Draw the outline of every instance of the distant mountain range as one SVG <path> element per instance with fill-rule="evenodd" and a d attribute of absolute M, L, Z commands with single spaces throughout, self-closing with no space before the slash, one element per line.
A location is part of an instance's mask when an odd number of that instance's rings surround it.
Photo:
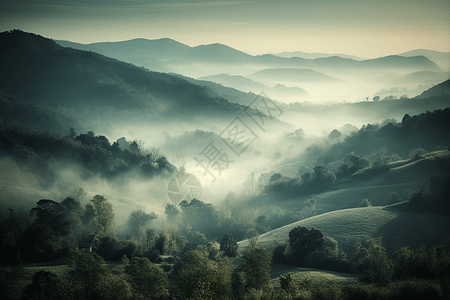
<path fill-rule="evenodd" d="M 283 52 L 274 54 L 272 54 L 276 56 L 288 58 L 293 57 L 298 57 L 306 59 L 313 59 L 320 58 L 333 57 L 335 56 L 343 58 L 347 58 L 355 60 L 364 60 L 364 58 L 362 58 L 352 55 L 341 54 L 333 53 L 335 54 L 319 53 L 308 53 L 299 51 L 296 51 L 292 52 Z"/>
<path fill-rule="evenodd" d="M 450 72 L 450 52 L 442 52 L 430 50 L 422 49 L 417 49 L 415 50 L 414 50 L 398 54 L 400 56 L 410 57 L 417 56 L 424 56 L 436 63 L 440 68 L 448 72 Z"/>
<path fill-rule="evenodd" d="M 287 81 L 301 83 L 307 83 L 315 82 L 313 83 L 322 82 L 327 82 L 340 81 L 335 78 L 319 72 L 310 69 L 292 68 L 274 68 L 272 69 L 265 69 L 255 73 L 249 76 L 249 77 L 254 79 L 267 81 L 278 82 L 282 81 L 285 82 Z"/>
<path fill-rule="evenodd" d="M 37 35 L 20 31 L 0 33 L 0 94 L 1 106 L 16 102 L 25 103 L 29 106 L 37 106 L 39 110 L 49 110 L 74 116 L 82 123 L 96 124 L 106 130 L 109 125 L 123 123 L 143 122 L 163 125 L 169 122 L 174 122 L 181 126 L 190 123 L 194 126 L 201 124 L 210 124 L 209 120 L 214 117 L 217 126 L 229 122 L 237 115 L 242 112 L 241 105 L 232 103 L 221 96 L 219 92 L 206 88 L 199 83 L 195 83 L 175 75 L 153 72 L 92 52 L 77 50 L 63 47 L 51 40 Z M 1 112 L 0 119 L 13 121 L 10 117 Z M 20 111 L 24 105 L 14 106 Z M 42 118 L 34 123 L 42 125 Z M 11 116 L 20 112 L 9 111 Z M 52 122 L 50 116 L 47 121 Z"/>
<path fill-rule="evenodd" d="M 243 76 L 237 75 L 219 74 L 217 75 L 206 76 L 198 78 L 200 80 L 204 80 L 213 81 L 222 85 L 232 87 L 239 90 L 244 91 L 251 91 L 257 93 L 267 88 L 264 84 L 258 82 Z"/>
<path fill-rule="evenodd" d="M 148 68 L 152 70 L 168 72 L 175 72 L 190 76 L 200 77 L 215 74 L 204 70 L 206 74 L 200 75 L 202 66 L 194 68 L 192 64 L 215 64 L 217 68 L 226 69 L 225 64 L 229 67 L 238 65 L 243 66 L 240 72 L 223 72 L 221 73 L 248 74 L 266 68 L 308 68 L 322 72 L 330 69 L 353 70 L 357 69 L 372 70 L 387 69 L 385 70 L 400 69 L 411 72 L 416 71 L 441 71 L 439 67 L 432 61 L 424 56 L 407 57 L 401 56 L 391 56 L 365 60 L 358 60 L 347 57 L 343 58 L 338 56 L 309 59 L 294 57 L 289 58 L 268 54 L 253 56 L 221 44 L 214 44 L 191 47 L 170 39 L 165 38 L 156 40 L 136 39 L 126 41 L 86 44 L 82 44 L 65 41 L 56 41 L 59 45 L 76 49 L 93 51 L 101 54 Z M 237 70 L 235 66 L 233 70 Z"/>

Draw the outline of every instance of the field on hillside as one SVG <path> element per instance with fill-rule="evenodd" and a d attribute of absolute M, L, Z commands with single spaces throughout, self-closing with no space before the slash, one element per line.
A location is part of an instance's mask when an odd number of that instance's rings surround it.
<path fill-rule="evenodd" d="M 408 246 L 414 249 L 424 244 L 439 244 L 450 245 L 450 235 L 446 229 L 450 227 L 450 218 L 445 215 L 441 215 L 430 213 L 420 213 L 409 211 L 403 211 L 395 206 L 357 208 L 335 211 L 312 217 L 296 222 L 260 235 L 257 242 L 259 246 L 269 249 L 273 249 L 278 243 L 288 239 L 288 235 L 291 230 L 298 226 L 320 229 L 328 236 L 336 240 L 345 252 L 350 256 L 353 254 L 355 242 L 363 242 L 370 238 L 383 237 L 382 242 L 383 246 L 387 248 L 388 253 L 392 253 L 404 246 Z M 246 240 L 239 243 L 240 250 L 244 248 L 248 245 L 248 241 Z"/>
<path fill-rule="evenodd" d="M 294 266 L 290 266 L 275 264 L 273 263 L 271 273 L 271 282 L 275 289 L 280 288 L 280 277 L 281 275 L 285 276 L 286 274 L 291 273 L 294 282 L 299 288 L 317 284 L 320 285 L 344 285 L 350 283 L 355 283 L 359 281 L 360 275 L 358 274 L 353 274 L 338 272 L 314 269 L 310 268 L 299 268 Z"/>

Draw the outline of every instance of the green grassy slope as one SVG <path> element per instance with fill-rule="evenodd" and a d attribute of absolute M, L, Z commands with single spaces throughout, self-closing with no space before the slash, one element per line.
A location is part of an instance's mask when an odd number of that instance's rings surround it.
<path fill-rule="evenodd" d="M 316 228 L 321 230 L 329 236 L 337 240 L 347 254 L 352 255 L 354 245 L 358 240 L 362 242 L 368 239 L 383 236 L 383 246 L 387 248 L 388 253 L 392 253 L 402 246 L 408 246 L 415 249 L 423 244 L 449 244 L 449 234 L 446 229 L 450 227 L 450 219 L 448 216 L 429 213 L 421 213 L 403 210 L 399 208 L 399 205 L 394 206 L 357 208 L 335 211 L 305 219 L 268 232 L 259 236 L 257 244 L 268 249 L 273 249 L 278 243 L 287 239 L 290 231 L 297 226 L 304 226 L 308 228 Z M 248 244 L 248 240 L 239 242 L 240 249 L 245 248 Z"/>

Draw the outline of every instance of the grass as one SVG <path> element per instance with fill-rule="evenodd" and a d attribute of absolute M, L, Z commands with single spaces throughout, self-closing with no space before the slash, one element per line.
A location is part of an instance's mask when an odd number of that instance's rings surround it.
<path fill-rule="evenodd" d="M 343 250 L 351 256 L 354 250 L 354 244 L 358 241 L 363 242 L 370 238 L 383 237 L 383 245 L 390 255 L 404 245 L 414 249 L 424 244 L 450 246 L 450 234 L 445 229 L 450 227 L 450 220 L 447 216 L 430 213 L 423 213 L 406 210 L 404 204 L 389 205 L 387 197 L 391 192 L 397 192 L 401 197 L 406 198 L 410 191 L 417 190 L 421 186 L 429 183 L 431 176 L 448 176 L 448 172 L 445 167 L 450 160 L 450 151 L 443 150 L 426 154 L 420 160 L 410 160 L 392 164 L 392 168 L 387 172 L 365 181 L 352 180 L 342 189 L 315 195 L 317 211 L 322 214 L 308 218 L 262 234 L 258 239 L 258 244 L 270 250 L 278 244 L 288 238 L 289 231 L 298 226 L 320 229 L 326 234 L 338 241 Z M 285 209 L 294 210 L 298 208 L 298 198 L 278 202 Z M 369 199 L 373 206 L 361 208 L 360 203 L 363 198 Z M 241 250 L 248 245 L 248 241 L 240 241 L 239 246 Z"/>
<path fill-rule="evenodd" d="M 408 246 L 413 249 L 425 244 L 443 244 L 448 243 L 448 234 L 445 229 L 450 227 L 450 219 L 448 216 L 429 213 L 420 213 L 395 209 L 396 206 L 387 206 L 383 207 L 369 207 L 348 209 L 331 212 L 305 219 L 268 232 L 258 237 L 258 245 L 272 250 L 278 243 L 287 239 L 290 231 L 297 226 L 302 226 L 319 229 L 329 236 L 337 240 L 342 249 L 349 255 L 353 255 L 354 245 L 357 241 L 363 242 L 368 239 L 383 236 L 383 246 L 387 248 L 388 253 L 392 253 L 401 247 Z M 240 249 L 245 248 L 248 244 L 248 240 L 239 242 Z"/>
<path fill-rule="evenodd" d="M 271 274 L 271 282 L 275 289 L 280 288 L 280 276 L 290 273 L 294 282 L 296 286 L 307 286 L 313 284 L 341 286 L 351 283 L 357 283 L 361 275 L 329 271 L 307 268 L 300 268 L 292 266 L 281 265 L 277 264 L 273 264 Z"/>

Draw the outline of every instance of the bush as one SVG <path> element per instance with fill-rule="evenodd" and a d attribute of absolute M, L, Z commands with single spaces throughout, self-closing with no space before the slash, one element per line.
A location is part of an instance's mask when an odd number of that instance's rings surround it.
<path fill-rule="evenodd" d="M 376 239 L 370 239 L 366 241 L 367 248 L 362 248 L 360 244 L 357 244 L 356 251 L 356 256 L 355 261 L 356 269 L 363 270 L 364 274 L 360 281 L 367 283 L 374 283 L 378 285 L 384 285 L 389 283 L 394 273 L 394 269 L 392 263 L 388 260 L 386 252 L 386 248 L 381 246 L 381 237 Z"/>
<path fill-rule="evenodd" d="M 366 198 L 364 199 L 360 202 L 361 207 L 370 207 L 372 205 L 370 201 Z"/>

